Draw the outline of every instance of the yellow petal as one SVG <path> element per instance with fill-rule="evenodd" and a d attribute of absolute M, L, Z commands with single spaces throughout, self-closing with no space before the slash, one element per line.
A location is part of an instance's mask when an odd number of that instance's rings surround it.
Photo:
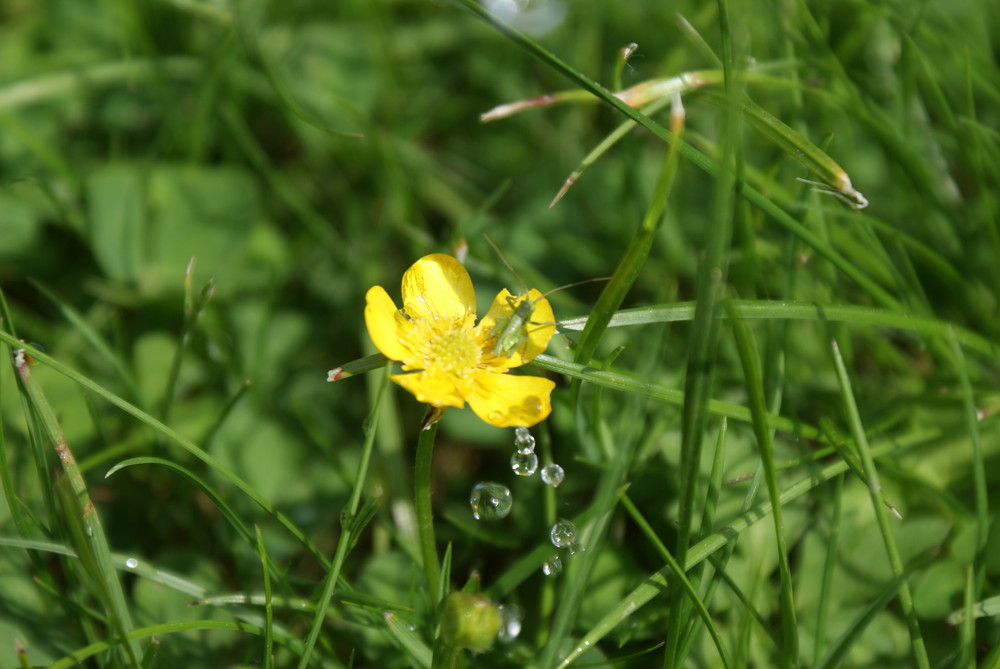
<path fill-rule="evenodd" d="M 404 343 L 405 339 L 401 330 L 401 324 L 405 322 L 394 303 L 385 290 L 380 286 L 374 286 L 366 292 L 365 320 L 369 335 L 378 350 L 389 359 L 399 361 L 405 361 L 410 359 L 409 350 Z"/>
<path fill-rule="evenodd" d="M 410 318 L 459 318 L 476 309 L 475 294 L 471 279 L 466 269 L 454 257 L 443 254 L 431 254 L 422 258 L 412 265 L 404 274 L 402 282 L 402 296 L 404 309 Z"/>
<path fill-rule="evenodd" d="M 541 377 L 489 373 L 481 375 L 478 380 L 476 391 L 472 396 L 466 398 L 474 412 L 484 421 L 496 427 L 530 427 L 545 419 L 551 412 L 550 395 L 555 386 L 552 381 Z"/>
<path fill-rule="evenodd" d="M 423 371 L 413 373 L 392 375 L 390 378 L 409 392 L 420 402 L 437 407 L 443 407 L 450 406 L 458 408 L 464 408 L 465 400 L 460 394 L 453 380 L 446 375 L 430 373 Z"/>
<path fill-rule="evenodd" d="M 504 330 L 513 318 L 521 318 L 524 322 L 514 323 L 517 327 L 512 340 L 514 347 L 498 352 L 500 359 L 494 362 L 507 368 L 519 367 L 545 351 L 555 331 L 555 318 L 550 304 L 537 289 L 530 289 L 526 297 L 515 297 L 504 288 L 496 297 L 487 313 L 480 322 L 479 327 L 481 334 L 487 341 L 485 345 L 488 350 L 493 351 L 498 337 L 503 336 Z M 531 307 L 523 307 L 524 301 L 530 301 Z"/>

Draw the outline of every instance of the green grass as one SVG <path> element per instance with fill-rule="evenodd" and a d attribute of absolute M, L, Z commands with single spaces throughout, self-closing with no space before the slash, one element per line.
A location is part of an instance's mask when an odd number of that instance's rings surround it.
<path fill-rule="evenodd" d="M 1000 667 L 997 534 L 1000 385 L 1000 79 L 996 51 L 1000 10 L 987 2 L 705 3 L 532 1 L 562 17 L 545 33 L 520 20 L 493 23 L 476 2 L 109 0 L 0 3 L 0 336 L 9 363 L 0 369 L 0 667 L 381 667 Z M 433 430 L 421 430 L 426 408 L 389 381 L 364 326 L 365 291 L 381 284 L 398 300 L 401 275 L 420 256 L 467 248 L 481 315 L 500 287 L 520 288 L 482 235 L 487 233 L 529 286 L 542 289 L 609 276 L 550 296 L 562 331 L 528 370 L 557 380 L 552 417 L 532 430 L 542 461 L 562 464 L 567 478 L 557 489 L 510 471 L 514 435 L 453 408 Z M 520 631 L 476 655 L 458 648 L 446 596 L 475 591 L 523 615 Z M 469 491 L 480 480 L 506 484 L 515 503 L 505 520 L 476 521 L 469 507 Z M 548 538 L 558 519 L 574 521 L 582 551 L 557 551 Z M 518 100 L 528 103 L 486 123 L 479 115 Z M 548 578 L 541 569 L 558 552 L 563 572 Z M 618 53 L 633 41 L 639 48 L 625 64 Z M 340 366 L 345 378 L 327 384 L 326 371 Z"/>

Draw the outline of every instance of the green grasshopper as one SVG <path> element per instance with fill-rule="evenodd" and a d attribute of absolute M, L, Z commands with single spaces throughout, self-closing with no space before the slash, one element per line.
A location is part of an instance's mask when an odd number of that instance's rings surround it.
<path fill-rule="evenodd" d="M 484 233 L 484 237 L 506 267 L 515 277 L 521 285 L 522 293 L 516 296 L 507 296 L 507 303 L 514 311 L 509 317 L 498 319 L 492 334 L 494 343 L 490 353 L 496 356 L 510 357 L 516 352 L 522 351 L 528 342 L 528 324 L 543 326 L 550 325 L 554 327 L 556 323 L 533 323 L 531 319 L 539 302 L 554 292 L 586 283 L 607 280 L 611 277 L 603 277 L 576 282 L 555 288 L 541 295 L 535 300 L 530 299 L 530 292 L 526 285 L 493 241 Z"/>

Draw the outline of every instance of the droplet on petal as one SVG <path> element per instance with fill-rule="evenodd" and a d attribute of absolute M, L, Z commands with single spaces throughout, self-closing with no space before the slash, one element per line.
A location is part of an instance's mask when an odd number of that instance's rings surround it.
<path fill-rule="evenodd" d="M 559 465 L 555 463 L 551 463 L 543 467 L 540 474 L 541 478 L 544 483 L 553 487 L 557 487 L 563 482 L 565 474 L 563 468 Z"/>
<path fill-rule="evenodd" d="M 576 539 L 576 529 L 574 523 L 568 520 L 560 519 L 552 527 L 550 533 L 550 537 L 552 544 L 558 548 L 568 547 L 575 543 Z"/>
<path fill-rule="evenodd" d="M 511 467 L 514 473 L 520 476 L 530 476 L 534 474 L 538 467 L 539 461 L 538 456 L 532 452 L 525 453 L 521 451 L 516 451 L 511 458 Z"/>
<path fill-rule="evenodd" d="M 512 496 L 510 490 L 501 484 L 493 482 L 480 482 L 473 487 L 470 497 L 470 504 L 475 520 L 496 520 L 504 518 L 509 514 L 512 506 Z"/>
<path fill-rule="evenodd" d="M 542 570 L 544 575 L 550 577 L 555 577 L 562 573 L 563 566 L 561 560 L 558 555 L 553 555 L 550 559 L 543 563 Z"/>

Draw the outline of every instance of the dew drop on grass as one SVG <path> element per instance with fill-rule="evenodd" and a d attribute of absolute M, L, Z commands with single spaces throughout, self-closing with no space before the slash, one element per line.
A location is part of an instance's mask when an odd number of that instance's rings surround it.
<path fill-rule="evenodd" d="M 539 461 L 538 456 L 532 452 L 525 453 L 521 451 L 516 451 L 512 456 L 510 461 L 511 467 L 514 473 L 520 476 L 530 476 L 534 474 L 538 467 Z"/>
<path fill-rule="evenodd" d="M 524 612 L 522 608 L 515 604 L 502 604 L 498 606 L 501 617 L 501 626 L 497 636 L 498 640 L 504 643 L 509 643 L 515 640 L 519 635 L 522 629 L 522 623 L 524 616 Z"/>
<path fill-rule="evenodd" d="M 470 497 L 470 504 L 475 520 L 496 520 L 504 518 L 509 514 L 512 506 L 512 496 L 510 490 L 502 484 L 484 481 L 476 484 L 473 488 Z"/>
<path fill-rule="evenodd" d="M 552 527 L 550 533 L 550 537 L 552 544 L 558 548 L 570 547 L 576 543 L 576 529 L 574 523 L 568 520 L 560 519 Z"/>
<path fill-rule="evenodd" d="M 554 555 L 544 563 L 543 562 L 542 569 L 544 575 L 550 577 L 555 577 L 561 574 L 563 566 L 562 567 L 562 562 L 558 555 Z"/>
<path fill-rule="evenodd" d="M 555 463 L 551 463 L 542 468 L 540 475 L 542 480 L 544 483 L 553 487 L 557 487 L 563 482 L 565 474 L 563 468 L 559 465 Z"/>

